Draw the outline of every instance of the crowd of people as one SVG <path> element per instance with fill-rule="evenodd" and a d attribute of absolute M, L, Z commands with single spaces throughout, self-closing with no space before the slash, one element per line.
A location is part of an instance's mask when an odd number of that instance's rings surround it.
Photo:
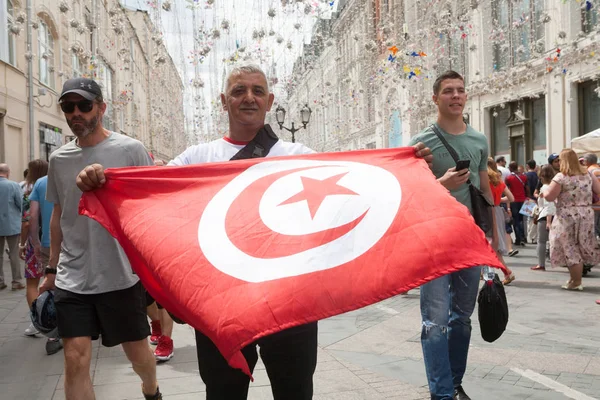
<path fill-rule="evenodd" d="M 48 338 L 46 349 L 50 355 L 64 347 L 65 369 L 65 395 L 67 399 L 94 399 L 90 371 L 92 341 L 101 338 L 103 346 L 121 346 L 142 382 L 141 392 L 146 400 L 163 399 L 157 380 L 156 361 L 167 361 L 174 356 L 172 337 L 173 321 L 168 313 L 143 287 L 119 243 L 97 222 L 77 213 L 82 192 L 97 189 L 105 183 L 104 169 L 131 166 L 165 165 L 162 160 L 155 161 L 139 141 L 103 128 L 102 119 L 107 107 L 98 84 L 91 79 L 75 78 L 65 82 L 59 102 L 68 124 L 76 138 L 53 153 L 48 164 L 42 160 L 32 161 L 21 185 L 9 180 L 10 170 L 6 164 L 0 164 L 0 204 L 6 204 L 10 217 L 0 225 L 0 248 L 9 243 L 13 291 L 27 288 L 26 297 L 30 306 L 42 292 L 53 293 L 57 317 L 57 336 Z M 574 152 L 568 149 L 548 157 L 548 164 L 539 168 L 533 160 L 527 163 L 527 170 L 513 161 L 507 165 L 505 157 L 490 158 L 486 137 L 463 121 L 463 112 L 467 97 L 463 76 L 449 70 L 435 80 L 432 99 L 438 110 L 437 121 L 411 140 L 416 156 L 424 158 L 441 185 L 472 212 L 469 184 L 479 189 L 493 202 L 494 225 L 489 240 L 500 259 L 518 255 L 517 248 L 529 243 L 537 245 L 538 263 L 532 270 L 543 271 L 546 267 L 546 244 L 549 240 L 551 265 L 568 267 L 571 276 L 563 289 L 581 291 L 582 265 L 599 260 L 594 225 L 598 234 L 600 217 L 590 207 L 600 193 L 600 167 L 594 154 L 585 155 L 582 166 Z M 421 340 L 431 399 L 440 400 L 469 400 L 461 384 L 466 370 L 471 334 L 471 316 L 474 311 L 482 267 L 472 267 L 443 276 L 420 286 L 422 324 Z M 229 131 L 224 138 L 190 147 L 167 164 L 179 166 L 229 160 L 253 140 L 265 124 L 265 117 L 274 100 L 264 73 L 257 65 L 235 67 L 227 77 L 221 100 L 229 119 Z M 241 350 L 252 371 L 258 360 L 257 344 L 276 400 L 312 399 L 313 377 L 317 362 L 317 322 L 287 329 L 261 338 Z M 230 366 L 211 340 L 200 331 L 196 331 L 196 348 L 200 375 L 206 386 L 206 399 L 246 400 L 250 381 L 248 376 Z M 314 153 L 304 145 L 277 140 L 266 157 Z M 527 200 L 537 202 L 536 211 L 524 217 L 521 211 Z M 515 280 L 515 274 L 509 268 L 503 282 L 506 286 Z M 458 169 L 450 148 L 465 162 L 466 167 Z M 25 286 L 22 281 L 20 260 L 25 260 Z M 33 324 L 24 333 L 32 337 L 38 333 Z M 0 290 L 8 287 L 0 274 Z"/>
<path fill-rule="evenodd" d="M 509 250 L 511 245 L 524 247 L 527 243 L 536 245 L 538 264 L 530 268 L 535 271 L 545 271 L 548 254 L 554 267 L 568 267 L 571 277 L 562 288 L 566 290 L 584 290 L 581 281 L 585 265 L 592 266 L 598 263 L 599 257 L 598 239 L 600 239 L 600 212 L 593 206 L 600 206 L 600 198 L 597 193 L 600 188 L 597 184 L 600 171 L 597 155 L 590 152 L 579 158 L 573 150 L 565 149 L 559 154 L 553 153 L 548 158 L 548 164 L 539 167 L 533 159 L 527 162 L 528 171 L 524 174 L 524 168 L 512 160 L 506 169 L 506 160 L 504 156 L 489 160 L 490 180 L 495 197 L 495 205 L 503 207 L 500 211 L 496 208 L 496 219 L 506 224 L 498 224 L 499 236 L 507 238 L 504 244 L 501 240 L 497 250 L 500 255 L 514 256 L 518 254 L 518 250 Z M 524 203 L 528 199 L 535 202 L 536 206 L 529 214 L 522 212 Z M 504 280 L 504 284 L 510 284 L 515 278 L 513 274 Z"/>

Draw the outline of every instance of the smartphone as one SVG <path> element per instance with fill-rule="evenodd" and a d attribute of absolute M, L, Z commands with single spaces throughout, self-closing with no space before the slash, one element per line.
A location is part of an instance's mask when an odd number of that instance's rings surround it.
<path fill-rule="evenodd" d="M 456 171 L 460 171 L 466 169 L 468 169 L 470 165 L 470 160 L 458 160 L 456 164 Z"/>

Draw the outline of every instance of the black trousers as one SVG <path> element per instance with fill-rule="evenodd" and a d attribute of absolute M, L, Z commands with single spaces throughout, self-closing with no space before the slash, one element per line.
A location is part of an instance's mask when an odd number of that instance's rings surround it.
<path fill-rule="evenodd" d="M 271 384 L 274 400 L 311 400 L 313 395 L 313 376 L 317 362 L 317 321 L 285 330 L 262 338 L 241 349 L 252 373 L 258 360 L 257 344 L 260 348 L 260 355 L 266 368 Z M 196 330 L 196 340 L 199 370 L 202 379 L 206 386 L 206 400 L 247 400 L 250 378 L 240 370 L 231 368 L 211 340 L 203 334 Z"/>
<path fill-rule="evenodd" d="M 524 202 L 511 202 L 510 204 L 511 212 L 513 220 L 513 227 L 515 235 L 515 244 L 520 244 L 525 242 L 525 233 L 523 221 L 523 215 L 519 212 Z"/>

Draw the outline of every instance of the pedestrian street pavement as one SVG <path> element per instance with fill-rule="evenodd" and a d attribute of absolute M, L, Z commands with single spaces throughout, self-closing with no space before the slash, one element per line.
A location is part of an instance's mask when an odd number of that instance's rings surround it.
<path fill-rule="evenodd" d="M 558 268 L 542 272 L 531 271 L 529 267 L 535 264 L 533 245 L 528 245 L 518 256 L 506 259 L 518 278 L 506 289 L 510 308 L 509 328 L 499 340 L 491 344 L 481 340 L 476 313 L 473 318 L 473 337 L 469 354 L 469 363 L 463 386 L 474 400 L 530 399 L 535 400 L 573 399 L 580 400 L 600 399 L 600 306 L 594 303 L 600 296 L 600 268 L 584 279 L 584 292 L 569 292 L 559 288 L 569 278 L 566 269 Z M 419 290 L 412 290 L 408 295 L 395 297 L 365 308 L 327 319 L 319 322 L 319 359 L 314 379 L 316 400 L 330 400 L 429 399 L 420 342 Z M 0 400 L 37 400 L 64 399 L 63 352 L 48 357 L 44 351 L 45 339 L 24 337 L 23 332 L 29 323 L 24 291 L 12 292 L 10 288 L 0 291 Z M 165 400 L 205 399 L 204 386 L 198 374 L 193 331 L 187 326 L 176 325 L 174 333 L 175 355 L 169 362 L 158 365 L 158 378 Z M 120 348 L 102 348 L 95 343 L 91 370 L 97 400 L 142 399 L 139 381 Z M 264 367 L 259 363 L 249 393 L 249 400 L 273 399 Z M 8 262 L 5 256 L 4 271 L 6 278 L 11 277 Z"/>

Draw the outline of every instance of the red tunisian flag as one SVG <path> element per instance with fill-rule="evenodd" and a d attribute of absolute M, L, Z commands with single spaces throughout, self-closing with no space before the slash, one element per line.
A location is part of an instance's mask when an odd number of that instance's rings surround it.
<path fill-rule="evenodd" d="M 287 328 L 359 308 L 387 298 L 459 269 L 480 265 L 503 268 L 481 230 L 476 226 L 466 207 L 457 202 L 435 179 L 425 162 L 416 158 L 412 148 L 331 153 L 211 163 L 182 167 L 154 167 L 107 169 L 104 188 L 83 194 L 79 212 L 97 220 L 120 242 L 145 287 L 160 304 L 212 339 L 231 366 L 250 372 L 240 349 L 261 337 Z"/>

